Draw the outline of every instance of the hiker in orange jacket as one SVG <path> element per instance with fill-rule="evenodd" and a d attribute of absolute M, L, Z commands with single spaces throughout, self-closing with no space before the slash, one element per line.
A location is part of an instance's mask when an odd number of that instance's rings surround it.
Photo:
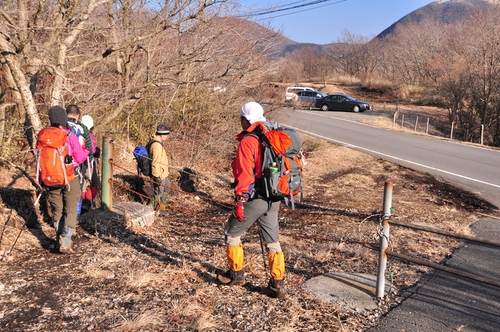
<path fill-rule="evenodd" d="M 279 241 L 278 211 L 280 206 L 280 201 L 270 201 L 258 194 L 262 176 L 263 147 L 258 137 L 254 133 L 259 134 L 264 128 L 263 124 L 266 120 L 263 114 L 264 110 L 261 105 L 255 102 L 248 102 L 241 108 L 241 124 L 243 131 L 235 137 L 239 142 L 236 156 L 231 165 L 235 182 L 235 207 L 228 219 L 225 228 L 225 240 L 229 270 L 223 274 L 218 275 L 218 280 L 225 285 L 241 285 L 245 284 L 244 263 L 244 252 L 241 241 L 241 237 L 258 219 L 260 230 L 268 250 L 268 262 L 271 276 L 266 290 L 271 297 L 284 297 L 284 277 L 285 267 L 284 256 Z"/>
<path fill-rule="evenodd" d="M 81 197 L 81 193 L 78 176 L 68 180 L 69 184 L 52 188 L 45 185 L 48 193 L 48 200 L 52 213 L 52 221 L 56 234 L 60 253 L 73 253 L 71 238 L 77 225 L 77 212 L 78 202 Z M 85 161 L 89 152 L 80 145 L 76 136 L 72 133 L 68 127 L 66 110 L 60 106 L 51 106 L 48 113 L 51 127 L 61 128 L 67 134 L 67 143 L 72 161 L 73 167 Z"/>

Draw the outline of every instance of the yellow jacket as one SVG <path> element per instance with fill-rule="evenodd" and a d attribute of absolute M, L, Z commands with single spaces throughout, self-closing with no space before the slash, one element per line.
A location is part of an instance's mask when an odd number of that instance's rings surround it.
<path fill-rule="evenodd" d="M 150 143 L 149 149 L 151 158 L 151 170 L 152 168 L 151 176 L 163 179 L 169 175 L 168 163 L 168 159 L 166 150 L 163 145 L 159 136 L 155 136 Z"/>

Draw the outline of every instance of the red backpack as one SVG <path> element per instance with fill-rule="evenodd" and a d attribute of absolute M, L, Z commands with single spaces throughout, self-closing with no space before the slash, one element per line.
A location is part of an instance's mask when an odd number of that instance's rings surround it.
<path fill-rule="evenodd" d="M 37 180 L 47 187 L 61 187 L 68 184 L 74 179 L 74 168 L 67 144 L 68 133 L 63 129 L 55 127 L 48 127 L 43 129 L 39 132 L 36 147 L 38 151 L 37 174 Z"/>

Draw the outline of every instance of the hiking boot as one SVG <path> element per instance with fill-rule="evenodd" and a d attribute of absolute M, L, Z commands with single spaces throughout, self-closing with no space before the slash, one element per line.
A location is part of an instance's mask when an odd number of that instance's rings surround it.
<path fill-rule="evenodd" d="M 160 202 L 159 205 L 159 214 L 164 216 L 168 215 L 167 208 L 166 204 L 162 202 Z"/>
<path fill-rule="evenodd" d="M 230 269 L 221 275 L 218 275 L 217 278 L 221 284 L 231 286 L 235 285 L 236 286 L 240 286 L 245 284 L 245 279 L 244 270 L 236 271 Z"/>
<path fill-rule="evenodd" d="M 280 280 L 270 279 L 268 285 L 266 289 L 267 294 L 271 297 L 276 298 L 283 298 L 285 297 L 284 286 L 284 280 Z"/>
<path fill-rule="evenodd" d="M 63 231 L 63 232 L 59 237 L 58 241 L 59 243 L 59 250 L 60 252 L 65 254 L 69 254 L 74 252 L 71 247 L 72 243 L 71 238 L 73 234 L 73 227 L 68 226 L 64 226 Z"/>

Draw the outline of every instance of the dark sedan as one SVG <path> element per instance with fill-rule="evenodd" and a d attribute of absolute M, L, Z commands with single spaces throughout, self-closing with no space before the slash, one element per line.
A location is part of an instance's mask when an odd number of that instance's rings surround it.
<path fill-rule="evenodd" d="M 295 96 L 293 96 L 292 101 L 299 106 L 305 107 L 310 109 L 310 108 L 314 107 L 315 103 L 315 102 L 318 98 L 322 98 L 328 95 L 324 93 L 319 91 L 313 90 L 305 90 L 303 91 L 299 91 L 295 93 Z"/>
<path fill-rule="evenodd" d="M 326 96 L 318 99 L 317 98 L 315 103 L 315 107 L 319 108 L 323 111 L 328 111 L 332 110 L 339 111 L 346 111 L 361 112 L 366 110 L 370 110 L 370 106 L 368 102 L 362 101 L 357 100 L 350 96 L 343 94 L 330 94 Z"/>

